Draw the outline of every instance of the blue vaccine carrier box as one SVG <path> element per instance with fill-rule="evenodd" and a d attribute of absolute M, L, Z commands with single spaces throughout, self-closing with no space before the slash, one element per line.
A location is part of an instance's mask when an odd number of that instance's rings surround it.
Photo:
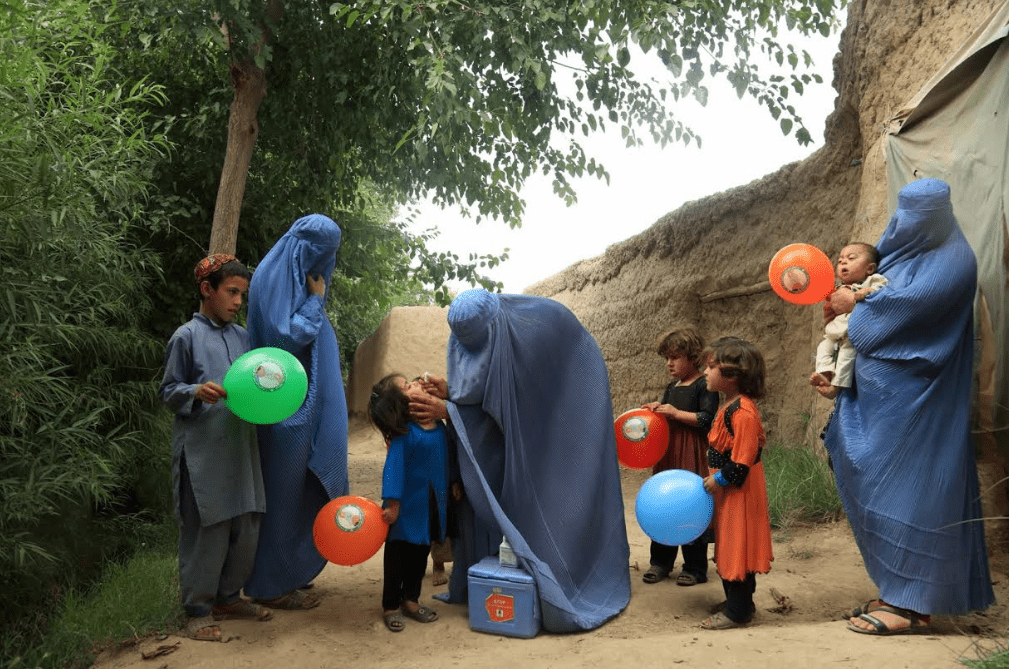
<path fill-rule="evenodd" d="M 522 638 L 531 638 L 537 635 L 541 626 L 540 606 L 534 578 L 520 568 L 501 566 L 498 556 L 489 556 L 469 568 L 468 575 L 468 605 L 470 626 L 472 630 Z"/>

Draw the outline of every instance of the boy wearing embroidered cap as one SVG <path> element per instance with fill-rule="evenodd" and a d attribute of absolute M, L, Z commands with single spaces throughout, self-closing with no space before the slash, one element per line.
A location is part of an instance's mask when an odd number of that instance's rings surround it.
<path fill-rule="evenodd" d="M 179 550 L 180 595 L 189 620 L 185 629 L 187 636 L 196 640 L 223 641 L 222 633 L 214 618 L 239 617 L 267 621 L 272 615 L 269 609 L 241 598 L 240 589 L 251 571 L 258 539 L 260 516 L 265 510 L 265 497 L 254 426 L 239 419 L 219 401 L 227 396 L 220 384 L 232 363 L 249 349 L 249 336 L 244 328 L 232 322 L 248 289 L 250 273 L 231 255 L 217 253 L 198 262 L 193 273 L 202 306 L 192 319 L 177 329 L 168 343 L 165 358 L 165 372 L 158 395 L 174 413 L 172 466 L 174 507 L 180 527 Z"/>

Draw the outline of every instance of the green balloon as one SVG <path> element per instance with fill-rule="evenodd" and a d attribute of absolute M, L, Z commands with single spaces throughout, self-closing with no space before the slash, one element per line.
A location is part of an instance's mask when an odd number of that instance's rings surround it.
<path fill-rule="evenodd" d="M 303 366 L 295 356 L 285 350 L 273 347 L 261 347 L 250 351 L 238 358 L 229 369 L 221 385 L 227 393 L 226 404 L 233 413 L 245 421 L 256 424 L 271 424 L 281 422 L 295 413 L 306 399 L 308 385 L 307 376 Z"/>

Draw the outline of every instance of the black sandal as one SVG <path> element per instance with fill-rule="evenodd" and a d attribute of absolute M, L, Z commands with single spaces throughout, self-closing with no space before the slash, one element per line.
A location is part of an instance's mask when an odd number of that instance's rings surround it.
<path fill-rule="evenodd" d="M 438 612 L 423 606 L 419 606 L 415 611 L 411 611 L 404 606 L 401 610 L 402 615 L 422 623 L 430 623 L 438 620 Z"/>
<path fill-rule="evenodd" d="M 691 586 L 707 582 L 707 577 L 701 578 L 696 575 L 686 571 L 682 571 L 676 578 L 676 584 L 680 586 Z"/>
<path fill-rule="evenodd" d="M 385 613 L 383 615 L 385 625 L 390 632 L 401 632 L 405 627 L 405 619 L 402 613 L 398 610 Z"/>
<path fill-rule="evenodd" d="M 645 583 L 653 584 L 661 581 L 668 577 L 670 570 L 657 565 L 653 565 L 643 574 L 642 578 Z"/>

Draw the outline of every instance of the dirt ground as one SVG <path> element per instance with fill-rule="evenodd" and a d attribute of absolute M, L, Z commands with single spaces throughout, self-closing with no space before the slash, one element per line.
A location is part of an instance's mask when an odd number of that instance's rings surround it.
<path fill-rule="evenodd" d="M 285 669 L 412 667 L 463 667 L 467 669 L 665 666 L 774 668 L 875 666 L 927 668 L 960 666 L 959 657 L 975 658 L 979 647 L 990 649 L 1005 640 L 1009 583 L 1003 573 L 993 574 L 999 604 L 983 614 L 933 620 L 932 633 L 879 638 L 848 632 L 838 614 L 876 595 L 845 522 L 793 531 L 776 537 L 773 571 L 757 579 L 757 617 L 748 627 L 725 631 L 704 631 L 697 626 L 709 606 L 724 599 L 718 578 L 694 587 L 678 587 L 671 579 L 650 586 L 640 579 L 648 564 L 648 540 L 634 519 L 634 499 L 648 472 L 623 470 L 625 513 L 630 543 L 631 601 L 623 613 L 593 632 L 567 635 L 541 634 L 530 640 L 470 631 L 466 607 L 432 600 L 431 595 L 446 588 L 431 586 L 429 572 L 420 602 L 439 610 L 440 620 L 427 626 L 410 620 L 402 633 L 387 632 L 381 620 L 381 553 L 354 568 L 329 565 L 316 580 L 314 591 L 323 598 L 320 606 L 310 611 L 278 611 L 268 622 L 224 621 L 221 628 L 231 640 L 224 644 L 189 640 L 181 637 L 149 638 L 104 653 L 93 666 L 103 669 L 165 669 L 239 667 L 279 667 Z M 371 427 L 354 422 L 350 428 L 351 493 L 379 500 L 384 446 Z M 777 612 L 771 587 L 791 599 L 789 612 Z M 164 653 L 143 659 L 163 647 Z"/>

